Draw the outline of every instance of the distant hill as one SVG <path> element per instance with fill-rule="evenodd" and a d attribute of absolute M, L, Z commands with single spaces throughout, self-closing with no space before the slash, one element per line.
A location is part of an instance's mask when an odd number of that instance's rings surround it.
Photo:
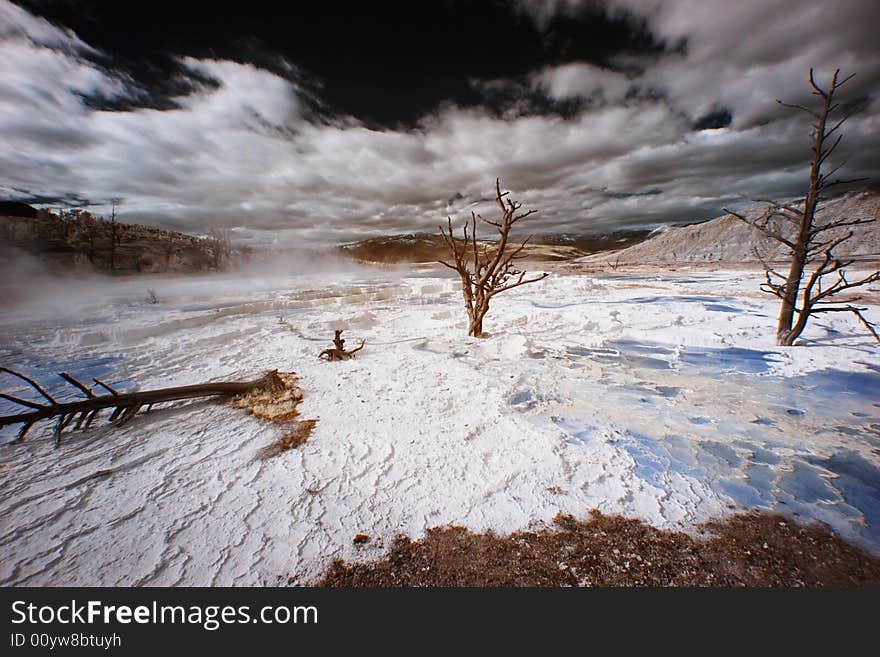
<path fill-rule="evenodd" d="M 343 254 L 360 262 L 384 264 L 407 263 L 432 263 L 449 256 L 447 248 L 440 234 L 417 233 L 376 237 L 338 247 Z M 523 260 L 540 261 L 561 261 L 574 259 L 598 251 L 630 245 L 646 237 L 649 231 L 617 232 L 604 235 L 536 235 L 523 250 Z"/>
<path fill-rule="evenodd" d="M 223 266 L 234 253 L 224 241 L 200 238 L 151 226 L 118 222 L 113 223 L 84 211 L 75 211 L 58 214 L 40 210 L 35 217 L 8 215 L 0 215 L 0 248 L 24 251 L 42 261 L 49 270 L 60 272 L 89 271 L 120 273 L 137 273 L 194 272 L 205 271 Z M 8 213 L 16 208 L 7 208 Z"/>
<path fill-rule="evenodd" d="M 534 240 L 536 243 L 549 245 L 570 246 L 578 249 L 586 254 L 621 249 L 643 241 L 651 234 L 651 230 L 621 230 L 602 234 L 548 234 L 536 236 Z"/>
<path fill-rule="evenodd" d="M 25 203 L 16 201 L 0 201 L 0 216 L 9 216 L 35 218 L 38 216 L 38 210 Z"/>
<path fill-rule="evenodd" d="M 730 214 L 702 223 L 677 227 L 664 227 L 657 230 L 641 243 L 601 256 L 588 256 L 579 260 L 584 262 L 617 261 L 621 264 L 687 263 L 715 262 L 740 263 L 757 261 L 755 250 L 767 261 L 786 258 L 786 248 Z M 851 227 L 855 236 L 834 250 L 836 255 L 863 258 L 880 257 L 880 192 L 870 189 L 857 192 L 851 192 L 820 204 L 819 218 L 823 221 L 832 221 L 846 217 L 853 219 L 879 219 L 875 223 Z M 758 217 L 763 211 L 762 207 L 743 214 L 749 217 Z M 779 226 L 784 235 L 792 229 L 783 221 Z M 829 231 L 829 236 L 845 234 L 845 229 L 839 229 L 836 233 Z"/>

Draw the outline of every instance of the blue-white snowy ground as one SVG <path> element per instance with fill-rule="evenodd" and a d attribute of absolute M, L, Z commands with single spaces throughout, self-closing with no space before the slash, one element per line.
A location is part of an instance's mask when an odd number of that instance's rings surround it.
<path fill-rule="evenodd" d="M 254 457 L 285 430 L 218 403 L 201 402 L 155 410 L 120 429 L 68 434 L 58 450 L 49 439 L 50 427 L 32 431 L 24 445 L 9 445 L 14 429 L 0 435 L 0 585 L 258 584 L 285 574 L 307 580 L 318 575 L 332 559 L 377 557 L 398 533 L 418 536 L 428 527 L 450 523 L 507 532 L 550 521 L 559 512 L 585 516 L 590 508 L 643 519 L 662 527 L 689 528 L 704 520 L 755 507 L 822 520 L 846 538 L 880 553 L 880 351 L 853 317 L 839 312 L 814 320 L 800 348 L 773 347 L 776 305 L 758 290 L 760 274 L 735 270 L 562 275 L 499 296 L 484 326 L 493 336 L 482 340 L 467 338 L 457 282 L 440 274 L 361 269 L 328 275 L 256 279 L 126 280 L 95 286 L 52 286 L 54 296 L 40 304 L 9 309 L 0 316 L 0 362 L 49 382 L 57 370 L 148 388 L 254 376 L 267 369 L 295 370 L 301 377 L 303 418 L 320 418 L 309 443 L 267 461 Z M 327 363 L 316 360 L 336 327 L 345 328 L 349 347 L 366 337 L 368 345 L 354 362 Z M 6 377 L 1 388 L 13 394 L 30 394 Z M 351 544 L 360 531 L 375 538 L 366 548 Z M 147 304 L 146 285 L 155 288 L 161 303 Z M 87 478 L 107 467 L 118 469 L 111 477 Z M 880 308 L 872 304 L 867 316 L 880 321 Z"/>

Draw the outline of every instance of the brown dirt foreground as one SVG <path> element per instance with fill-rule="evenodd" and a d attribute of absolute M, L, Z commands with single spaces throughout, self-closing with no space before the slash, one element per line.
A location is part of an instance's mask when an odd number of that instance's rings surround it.
<path fill-rule="evenodd" d="M 339 587 L 410 587 L 439 586 L 526 587 L 601 586 L 839 586 L 880 585 L 880 559 L 842 541 L 822 526 L 801 527 L 780 516 L 751 513 L 704 525 L 704 537 L 696 538 L 684 533 L 661 530 L 636 520 L 604 515 L 594 510 L 590 519 L 582 522 L 569 516 L 557 516 L 555 528 L 534 532 L 521 532 L 502 537 L 490 533 L 476 534 L 461 527 L 434 528 L 418 542 L 399 536 L 384 559 L 370 563 L 334 562 L 318 586 Z"/>

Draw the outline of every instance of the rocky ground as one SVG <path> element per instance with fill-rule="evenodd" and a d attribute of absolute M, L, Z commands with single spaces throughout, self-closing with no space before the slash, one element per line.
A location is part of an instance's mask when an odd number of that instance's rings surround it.
<path fill-rule="evenodd" d="M 778 515 L 742 514 L 704 526 L 702 537 L 657 528 L 639 521 L 595 512 L 591 518 L 583 522 L 568 516 L 557 516 L 556 527 L 536 532 L 518 532 L 502 537 L 490 532 L 477 534 L 462 527 L 434 528 L 418 542 L 400 536 L 384 559 L 368 563 L 336 561 L 318 584 L 330 587 L 411 587 L 436 586 L 545 587 L 586 586 L 764 586 L 880 586 L 880 559 L 842 541 L 821 526 L 801 527 Z M 367 537 L 359 534 L 355 542 L 367 543 Z"/>

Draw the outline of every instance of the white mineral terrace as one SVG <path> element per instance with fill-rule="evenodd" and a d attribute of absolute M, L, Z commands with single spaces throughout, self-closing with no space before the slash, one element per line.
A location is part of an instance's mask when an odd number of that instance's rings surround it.
<path fill-rule="evenodd" d="M 880 552 L 880 351 L 848 312 L 817 317 L 804 335 L 805 346 L 785 349 L 773 346 L 776 301 L 758 292 L 758 272 L 683 270 L 654 274 L 557 275 L 498 297 L 484 324 L 490 338 L 468 339 L 457 282 L 437 272 L 363 270 L 242 282 L 231 278 L 151 281 L 160 303 L 148 304 L 145 282 L 129 280 L 59 292 L 48 302 L 0 314 L 0 365 L 16 368 L 71 396 L 54 372 L 66 371 L 81 379 L 102 378 L 124 390 L 248 378 L 272 368 L 299 373 L 303 393 L 302 418 L 319 418 L 309 442 L 266 461 L 255 456 L 286 430 L 220 403 L 205 401 L 157 408 L 117 430 L 103 423 L 86 432 L 69 432 L 56 450 L 49 425 L 33 428 L 25 444 L 12 444 L 14 427 L 0 434 L 0 583 L 7 585 L 253 585 L 291 576 L 304 583 L 318 576 L 334 558 L 377 558 L 398 533 L 419 537 L 427 527 L 449 524 L 506 532 L 547 523 L 559 512 L 585 517 L 591 508 L 643 519 L 660 527 L 692 528 L 703 520 L 755 508 L 824 521 L 847 539 Z M 353 361 L 328 363 L 316 359 L 340 326 L 351 347 L 365 337 L 367 346 Z M 28 397 L 32 392 L 4 376 L 3 391 Z M 373 537 L 366 547 L 351 543 L 357 532 Z M 866 315 L 880 321 L 880 307 L 871 305 Z M 111 467 L 111 477 L 89 477 Z"/>

